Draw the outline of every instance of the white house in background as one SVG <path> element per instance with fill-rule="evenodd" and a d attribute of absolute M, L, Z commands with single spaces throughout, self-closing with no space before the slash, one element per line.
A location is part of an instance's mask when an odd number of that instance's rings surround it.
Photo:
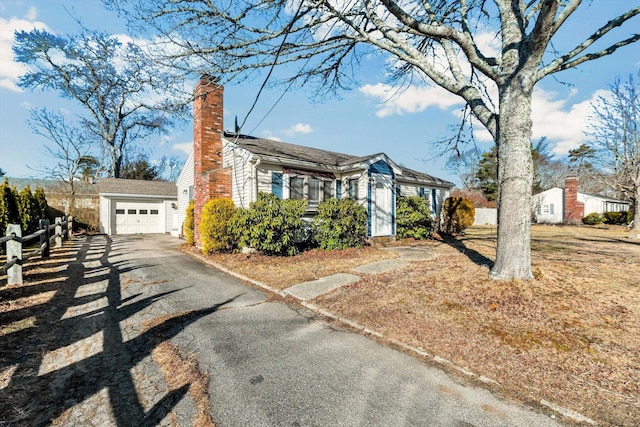
<path fill-rule="evenodd" d="M 559 188 L 556 187 L 537 194 L 533 196 L 534 220 L 539 223 L 582 223 L 582 219 L 590 213 L 595 213 L 602 214 L 605 212 L 625 212 L 629 210 L 630 203 L 599 195 L 592 195 L 578 192 L 578 183 L 576 178 L 570 177 L 565 180 L 565 188 Z"/>
<path fill-rule="evenodd" d="M 249 207 L 250 203 L 256 200 L 259 192 L 271 193 L 282 199 L 307 199 L 307 216 L 314 216 L 321 202 L 330 198 L 351 198 L 366 207 L 368 215 L 368 236 L 373 237 L 394 237 L 396 233 L 396 197 L 414 195 L 427 199 L 435 215 L 439 214 L 442 205 L 454 184 L 436 177 L 400 166 L 383 153 L 360 157 L 223 131 L 222 123 L 223 111 L 223 88 L 208 77 L 203 77 L 196 88 L 194 104 L 194 147 L 177 182 L 178 191 L 179 223 L 181 228 L 184 221 L 184 211 L 190 199 L 194 199 L 194 212 L 196 228 L 196 242 L 200 241 L 197 225 L 202 207 L 210 198 L 223 197 L 231 198 L 237 207 Z"/>
<path fill-rule="evenodd" d="M 175 183 L 169 182 L 103 178 L 98 181 L 100 233 L 111 234 L 170 233 L 177 236 L 179 232 L 177 196 Z"/>

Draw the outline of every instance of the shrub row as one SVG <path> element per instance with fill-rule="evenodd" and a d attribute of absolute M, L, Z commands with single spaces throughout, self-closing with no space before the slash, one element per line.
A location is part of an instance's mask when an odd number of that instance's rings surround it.
<path fill-rule="evenodd" d="M 47 209 L 47 203 L 43 189 L 38 186 L 33 194 L 29 186 L 18 192 L 15 187 L 11 187 L 7 178 L 0 185 L 0 232 L 3 236 L 8 224 L 20 224 L 24 235 L 30 234 L 38 229 L 38 220 L 48 218 Z"/>
<path fill-rule="evenodd" d="M 303 219 L 306 208 L 306 200 L 282 200 L 272 194 L 260 193 L 257 200 L 247 209 L 235 207 L 230 199 L 211 199 L 203 207 L 199 228 L 204 253 L 226 252 L 243 247 L 250 247 L 270 255 L 288 256 L 297 254 L 302 247 L 317 247 L 330 250 L 365 246 L 367 231 L 367 216 L 365 208 L 349 198 L 327 200 L 319 205 L 318 214 L 312 222 Z M 436 225 L 426 200 L 418 196 L 397 198 L 397 238 L 426 239 L 432 237 Z M 475 209 L 467 198 L 450 198 L 444 203 L 443 232 L 458 233 L 473 224 Z M 187 244 L 194 244 L 193 202 L 188 206 L 184 229 Z"/>
<path fill-rule="evenodd" d="M 613 225 L 625 225 L 630 223 L 633 219 L 633 213 L 630 211 L 626 212 L 604 212 L 602 215 L 596 212 L 588 214 L 583 220 L 583 223 L 587 225 L 595 225 L 603 223 Z"/>

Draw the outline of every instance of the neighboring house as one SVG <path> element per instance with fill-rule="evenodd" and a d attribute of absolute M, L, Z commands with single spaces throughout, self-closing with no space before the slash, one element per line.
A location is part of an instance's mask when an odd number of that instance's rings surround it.
<path fill-rule="evenodd" d="M 177 182 L 180 225 L 184 220 L 184 211 L 190 199 L 194 199 L 195 206 L 196 242 L 199 242 L 198 224 L 202 207 L 210 198 L 223 197 L 231 198 L 236 206 L 245 208 L 256 199 L 259 192 L 271 193 L 282 199 L 307 199 L 307 216 L 313 216 L 321 202 L 330 198 L 352 198 L 365 207 L 368 214 L 368 236 L 373 237 L 394 237 L 396 233 L 396 197 L 413 195 L 423 197 L 428 201 L 436 217 L 454 184 L 438 178 L 400 166 L 383 153 L 360 157 L 243 135 L 223 132 L 223 88 L 204 76 L 196 88 L 194 107 L 194 147 Z"/>
<path fill-rule="evenodd" d="M 590 213 L 619 212 L 625 212 L 629 210 L 630 203 L 599 195 L 592 195 L 578 192 L 578 183 L 577 178 L 570 177 L 565 180 L 565 184 L 564 188 L 553 188 L 537 194 L 533 196 L 534 220 L 539 223 L 582 223 L 583 218 Z"/>
<path fill-rule="evenodd" d="M 106 178 L 102 178 L 98 181 L 100 208 L 100 232 L 106 234 L 168 233 L 178 235 L 177 197 L 175 183 L 168 182 Z"/>

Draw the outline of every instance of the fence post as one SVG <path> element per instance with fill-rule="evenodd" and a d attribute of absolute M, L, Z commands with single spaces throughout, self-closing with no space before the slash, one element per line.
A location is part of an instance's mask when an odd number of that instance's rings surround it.
<path fill-rule="evenodd" d="M 40 235 L 40 246 L 42 247 L 42 251 L 41 255 L 42 259 L 49 258 L 50 254 L 49 233 L 49 219 L 39 219 L 39 228 L 45 230 L 43 234 Z"/>
<path fill-rule="evenodd" d="M 72 236 L 73 224 L 73 216 L 68 216 L 67 223 L 67 240 L 71 240 Z"/>
<path fill-rule="evenodd" d="M 58 248 L 62 247 L 62 218 L 60 217 L 56 217 L 55 220 L 55 225 L 56 223 L 55 230 L 55 247 Z"/>
<path fill-rule="evenodd" d="M 17 240 L 11 240 L 6 243 L 7 255 L 7 261 L 11 261 L 14 257 L 19 260 L 7 271 L 8 281 L 7 283 L 11 285 L 23 283 L 22 268 L 22 242 Z M 8 236 L 14 233 L 18 237 L 22 237 L 21 228 L 19 224 L 8 224 L 6 235 Z"/>

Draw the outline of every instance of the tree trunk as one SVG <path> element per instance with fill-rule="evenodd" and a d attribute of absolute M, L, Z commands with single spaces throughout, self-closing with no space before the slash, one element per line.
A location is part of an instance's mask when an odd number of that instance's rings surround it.
<path fill-rule="evenodd" d="M 633 225 L 631 229 L 634 233 L 640 233 L 640 187 L 637 187 L 633 201 L 633 205 L 632 207 L 634 216 Z"/>
<path fill-rule="evenodd" d="M 491 271 L 491 277 L 495 279 L 508 280 L 518 279 L 528 280 L 533 278 L 531 267 L 530 236 L 532 209 L 531 191 L 533 179 L 533 165 L 531 153 L 531 101 L 533 85 L 527 83 L 527 79 L 515 76 L 509 83 L 502 85 L 500 93 L 500 107 L 498 137 L 498 236 L 496 261 Z"/>

